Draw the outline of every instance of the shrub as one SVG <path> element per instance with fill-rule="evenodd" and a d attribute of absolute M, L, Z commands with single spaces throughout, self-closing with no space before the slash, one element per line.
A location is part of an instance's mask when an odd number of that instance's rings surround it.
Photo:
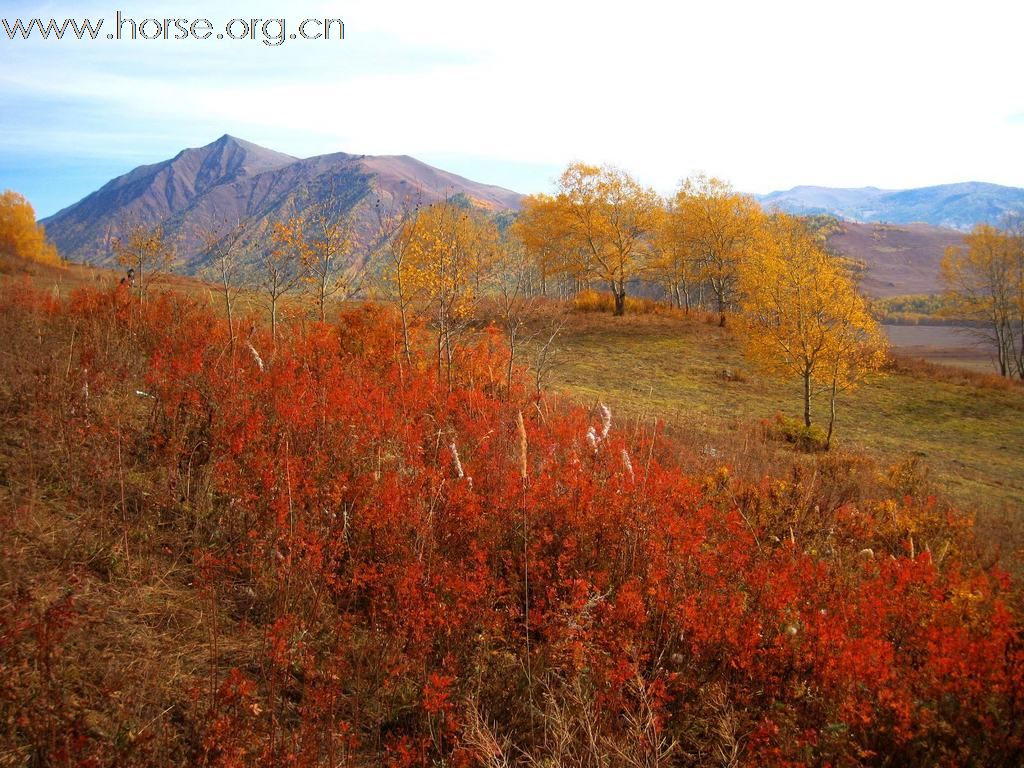
<path fill-rule="evenodd" d="M 573 309 L 579 312 L 603 312 L 612 313 L 614 309 L 614 296 L 609 292 L 600 292 L 591 289 L 587 289 L 579 292 L 573 300 Z M 654 314 L 669 309 L 655 300 L 641 297 L 626 296 L 625 314 Z"/>
<path fill-rule="evenodd" d="M 768 436 L 773 439 L 790 443 L 802 451 L 809 452 L 824 451 L 826 446 L 826 431 L 817 424 L 813 424 L 809 427 L 804 424 L 802 420 L 788 417 L 778 412 L 773 423 L 768 426 Z"/>
<path fill-rule="evenodd" d="M 74 510 L 68 541 L 85 535 L 84 521 L 122 564 L 89 575 L 98 557 L 19 530 L 2 543 L 1 604 L 16 607 L 0 624 L 0 736 L 21 762 L 93 765 L 268 765 L 706 764 L 708 754 L 747 765 L 1016 765 L 1024 743 L 1024 657 L 1015 589 L 1006 574 L 970 559 L 961 519 L 925 499 L 847 500 L 844 482 L 864 468 L 833 462 L 826 479 L 832 498 L 797 474 L 736 488 L 725 465 L 710 478 L 695 477 L 679 460 L 679 446 L 659 433 L 621 431 L 607 407 L 594 414 L 569 406 L 534 408 L 517 387 L 506 399 L 501 361 L 488 335 L 458 352 L 453 388 L 440 380 L 428 352 L 406 361 L 394 313 L 370 305 L 343 315 L 336 324 L 295 324 L 280 332 L 276 351 L 263 328 L 233 347 L 221 319 L 200 304 L 169 294 L 143 305 L 126 295 L 87 291 L 62 304 L 18 292 L 0 295 L 0 331 L 20 352 L 0 354 L 0 409 L 7 431 L 30 446 L 32 461 L 0 464 L 20 492 L 14 527 L 37 525 L 46 498 L 54 499 L 53 520 Z M 25 586 L 25 576 L 49 567 L 89 598 L 88 612 L 69 614 L 48 590 Z M 154 593 L 166 602 L 197 606 L 185 621 L 152 609 Z M 143 638 L 158 663 L 139 664 Z M 920 490 L 895 472 L 893 488 Z M 934 558 L 926 545 L 948 542 Z"/>

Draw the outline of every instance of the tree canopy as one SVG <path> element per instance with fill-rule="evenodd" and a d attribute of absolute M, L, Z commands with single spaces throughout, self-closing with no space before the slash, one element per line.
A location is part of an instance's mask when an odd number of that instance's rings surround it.
<path fill-rule="evenodd" d="M 48 264 L 58 264 L 60 259 L 54 246 L 46 240 L 44 228 L 36 223 L 34 208 L 22 194 L 7 189 L 0 196 L 0 254 L 4 253 L 32 261 Z"/>
<path fill-rule="evenodd" d="M 854 282 L 838 260 L 823 249 L 798 218 L 780 214 L 769 219 L 757 240 L 757 245 L 739 271 L 742 294 L 741 305 L 745 328 L 743 339 L 749 355 L 760 367 L 778 375 L 798 378 L 802 385 L 804 427 L 811 428 L 812 396 L 817 388 L 830 393 L 830 415 L 825 447 L 829 446 L 835 419 L 835 403 L 838 392 L 853 387 L 868 373 L 879 368 L 884 360 L 885 343 L 879 327 L 869 313 L 865 301 L 857 292 Z"/>

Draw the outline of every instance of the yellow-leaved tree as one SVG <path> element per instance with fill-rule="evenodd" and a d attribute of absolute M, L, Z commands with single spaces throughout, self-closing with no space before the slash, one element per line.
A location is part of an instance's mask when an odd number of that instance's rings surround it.
<path fill-rule="evenodd" d="M 475 304 L 484 289 L 486 278 L 500 254 L 499 236 L 494 223 L 482 212 L 454 201 L 445 200 L 420 209 L 415 216 L 409 217 L 400 234 L 403 253 L 400 267 L 390 273 L 393 280 L 402 279 L 402 291 L 430 321 L 436 330 L 437 375 L 439 379 L 446 375 L 448 387 L 452 386 L 456 337 L 466 328 L 473 314 Z"/>
<path fill-rule="evenodd" d="M 247 258 L 255 249 L 254 235 L 250 233 L 252 222 L 247 219 L 236 219 L 233 223 L 228 220 L 221 221 L 217 226 L 201 229 L 200 234 L 204 247 L 204 255 L 207 261 L 203 269 L 204 276 L 216 286 L 225 310 L 231 349 L 235 349 L 235 334 L 234 309 L 236 301 L 243 287 L 243 272 Z"/>
<path fill-rule="evenodd" d="M 979 333 L 995 350 L 998 369 L 1002 376 L 1024 378 L 1024 227 L 1012 225 L 1002 230 L 988 224 L 977 225 L 964 239 L 964 246 L 948 248 L 941 263 L 940 273 L 950 314 L 974 322 Z"/>
<path fill-rule="evenodd" d="M 319 320 L 325 323 L 327 316 L 326 306 L 330 300 L 346 301 L 355 297 L 361 287 L 366 265 L 355 257 L 354 214 L 351 209 L 345 210 L 332 193 L 325 198 L 309 205 L 298 220 L 292 220 L 292 229 L 286 233 L 303 266 L 303 279 L 316 304 Z"/>
<path fill-rule="evenodd" d="M 579 253 L 579 246 L 571 237 L 572 232 L 566 209 L 557 199 L 548 195 L 530 195 L 523 199 L 521 210 L 511 228 L 512 235 L 520 242 L 536 273 L 539 291 L 543 297 L 555 292 L 560 298 L 567 299 L 577 290 L 587 271 L 585 258 Z"/>
<path fill-rule="evenodd" d="M 410 322 L 418 296 L 419 282 L 413 279 L 413 274 L 417 271 L 410 255 L 419 248 L 418 228 L 420 224 L 420 206 L 408 200 L 401 201 L 397 204 L 388 205 L 378 199 L 375 207 L 378 221 L 377 250 L 382 256 L 381 278 L 385 292 L 397 305 L 401 320 L 403 335 L 403 351 L 408 364 L 412 366 L 412 357 L 410 335 Z"/>
<path fill-rule="evenodd" d="M 677 249 L 696 261 L 699 267 L 699 278 L 712 289 L 716 299 L 720 325 L 725 326 L 727 312 L 737 304 L 737 287 L 741 268 L 751 253 L 764 221 L 764 214 L 755 199 L 735 192 L 729 184 L 716 178 L 699 175 L 682 181 L 670 209 L 670 231 Z"/>
<path fill-rule="evenodd" d="M 766 222 L 754 248 L 739 269 L 745 349 L 752 360 L 764 370 L 781 376 L 799 378 L 802 388 L 804 427 L 809 430 L 812 423 L 812 396 L 820 390 L 829 393 L 829 422 L 824 448 L 830 448 L 836 415 L 837 393 L 853 388 L 869 374 L 879 369 L 885 360 L 886 342 L 844 265 L 823 249 L 798 218 L 779 213 Z"/>
<path fill-rule="evenodd" d="M 277 346 L 279 308 L 283 298 L 297 289 L 306 273 L 302 260 L 303 249 L 297 246 L 296 233 L 301 231 L 301 221 L 294 219 L 276 222 L 270 230 L 269 244 L 258 252 L 251 267 L 252 281 L 263 298 L 270 317 L 272 340 L 275 350 Z"/>
<path fill-rule="evenodd" d="M 113 237 L 111 245 L 116 262 L 127 269 L 130 283 L 141 301 L 145 302 L 150 289 L 162 279 L 175 266 L 176 254 L 173 244 L 166 236 L 162 225 L 150 226 L 140 221 L 130 221 L 122 226 L 120 233 Z"/>
<path fill-rule="evenodd" d="M 11 190 L 6 190 L 0 197 L 0 254 L 6 254 L 45 264 L 58 264 L 60 259 L 54 246 L 46 240 L 44 228 L 37 224 L 34 209 L 24 196 Z"/>
<path fill-rule="evenodd" d="M 587 265 L 597 278 L 608 283 L 614 295 L 614 315 L 621 316 L 625 311 L 626 288 L 629 281 L 641 275 L 648 265 L 650 254 L 649 239 L 656 225 L 661 202 L 653 190 L 643 187 L 627 173 L 611 166 L 598 167 L 575 162 L 569 166 L 558 181 L 556 199 L 567 224 L 567 240 L 574 253 L 587 260 Z"/>
<path fill-rule="evenodd" d="M 650 241 L 652 254 L 650 275 L 661 283 L 669 298 L 670 303 L 688 313 L 691 307 L 691 295 L 695 287 L 699 287 L 702 274 L 702 264 L 693 244 L 683 231 L 681 218 L 677 214 L 674 201 L 670 201 L 669 205 L 659 211 L 655 228 Z"/>

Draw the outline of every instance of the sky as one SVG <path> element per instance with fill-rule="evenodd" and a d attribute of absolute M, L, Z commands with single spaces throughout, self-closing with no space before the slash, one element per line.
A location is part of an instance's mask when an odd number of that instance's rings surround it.
<path fill-rule="evenodd" d="M 742 191 L 759 193 L 801 185 L 901 188 L 974 180 L 1024 187 L 1024 94 L 1020 48 L 1024 4 L 1018 0 L 843 2 L 837 0 L 597 1 L 369 0 L 249 2 L 33 3 L 4 0 L 0 20 L 104 19 L 99 40 L 10 39 L 0 24 L 0 186 L 25 193 L 41 218 L 73 203 L 118 174 L 211 142 L 225 133 L 300 157 L 339 151 L 362 154 L 408 154 L 463 176 L 527 193 L 551 191 L 562 168 L 575 160 L 616 165 L 665 195 L 683 178 L 699 171 L 724 178 Z M 266 46 L 259 22 L 254 40 L 215 39 L 232 18 L 284 19 L 288 35 L 306 18 L 342 18 L 346 39 L 292 40 Z M 125 19 L 208 19 L 214 29 L 210 39 L 108 40 L 119 8 Z M 276 40 L 277 22 L 266 29 Z"/>

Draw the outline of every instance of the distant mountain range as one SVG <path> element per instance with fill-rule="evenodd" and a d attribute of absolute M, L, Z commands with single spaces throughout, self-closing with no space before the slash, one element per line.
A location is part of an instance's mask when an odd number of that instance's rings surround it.
<path fill-rule="evenodd" d="M 163 223 L 166 236 L 175 241 L 184 271 L 192 272 L 202 265 L 202 234 L 245 219 L 258 237 L 273 221 L 298 214 L 304 207 L 331 196 L 339 211 L 354 211 L 357 222 L 365 231 L 371 227 L 377 199 L 389 206 L 404 201 L 425 204 L 461 194 L 476 206 L 495 211 L 519 208 L 522 195 L 509 190 L 475 182 L 433 167 L 408 156 L 373 156 L 338 153 L 300 159 L 227 135 L 206 146 L 183 150 L 169 160 L 139 167 L 116 178 L 78 202 L 41 221 L 64 259 L 99 264 L 112 259 L 111 242 L 129 222 L 153 226 Z"/>
<path fill-rule="evenodd" d="M 177 245 L 181 271 L 195 273 L 204 265 L 204 235 L 246 219 L 252 240 L 262 241 L 275 221 L 299 214 L 306 206 L 331 198 L 339 212 L 352 212 L 362 241 L 369 241 L 376 227 L 376 201 L 390 207 L 402 201 L 426 204 L 457 195 L 488 211 L 518 210 L 523 196 L 508 189 L 475 182 L 405 156 L 372 156 L 337 153 L 301 159 L 227 135 L 203 147 L 183 150 L 169 160 L 140 167 L 114 179 L 80 201 L 41 221 L 64 259 L 104 265 L 112 259 L 112 243 L 128 224 L 163 225 L 166 235 Z M 831 247 L 862 264 L 862 288 L 871 296 L 938 292 L 938 265 L 947 246 L 960 244 L 962 232 L 980 221 L 998 222 L 1007 212 L 1024 211 L 1024 189 L 972 182 L 909 190 L 843 189 L 804 186 L 757 197 L 763 206 L 800 214 L 829 214 L 845 221 L 828 239 Z"/>
<path fill-rule="evenodd" d="M 966 182 L 903 190 L 887 190 L 870 187 L 853 189 L 803 186 L 756 196 L 760 203 L 768 210 L 776 209 L 799 215 L 822 214 L 832 215 L 847 221 L 868 223 L 873 222 L 896 224 L 922 223 L 959 230 L 968 230 L 981 221 L 996 224 L 1008 213 L 1024 213 L 1024 189 L 979 182 Z"/>

